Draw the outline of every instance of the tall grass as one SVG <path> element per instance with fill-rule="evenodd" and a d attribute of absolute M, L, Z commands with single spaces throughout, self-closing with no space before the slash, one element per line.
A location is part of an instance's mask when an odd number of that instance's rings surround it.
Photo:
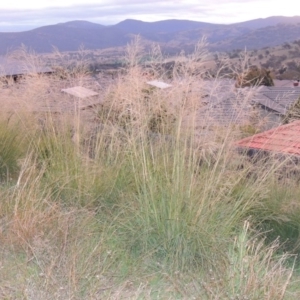
<path fill-rule="evenodd" d="M 24 148 L 23 150 L 24 142 L 24 135 L 22 135 L 18 127 L 20 126 L 20 122 L 17 124 L 11 121 L 11 115 L 6 115 L 4 114 L 1 116 L 0 127 L 0 180 L 1 183 L 9 182 L 13 177 L 17 176 L 19 168 L 19 160 L 23 157 L 24 153 Z"/>
<path fill-rule="evenodd" d="M 290 284 L 294 279 L 294 256 L 282 253 L 287 250 L 296 253 L 298 248 L 298 238 L 291 247 L 279 245 L 287 236 L 282 233 L 282 240 L 276 238 L 292 219 L 293 226 L 299 226 L 299 219 L 293 212 L 292 196 L 280 195 L 274 191 L 283 187 L 276 176 L 283 161 L 253 163 L 233 149 L 232 143 L 241 133 L 237 126 L 220 127 L 201 118 L 199 128 L 199 111 L 203 104 L 199 99 L 207 92 L 205 81 L 195 75 L 201 75 L 201 59 L 205 54 L 199 44 L 193 56 L 181 58 L 175 65 L 172 88 L 165 90 L 153 89 L 146 85 L 141 66 L 134 61 L 139 55 L 139 47 L 132 45 L 133 49 L 129 58 L 130 65 L 120 75 L 116 84 L 109 89 L 99 110 L 92 113 L 97 122 L 85 122 L 90 113 L 75 111 L 73 117 L 44 115 L 42 124 L 28 117 L 22 119 L 22 125 L 26 130 L 26 143 L 16 143 L 22 136 L 11 134 L 11 127 L 1 126 L 0 136 L 12 138 L 1 151 L 10 155 L 6 160 L 16 174 L 9 186 L 1 188 L 1 210 L 0 253 L 3 262 L 0 277 L 0 294 L 2 298 L 29 299 L 267 299 L 296 299 L 300 291 Z M 156 71 L 162 80 L 167 80 L 169 75 Z M 293 191 L 299 190 L 295 184 Z"/>

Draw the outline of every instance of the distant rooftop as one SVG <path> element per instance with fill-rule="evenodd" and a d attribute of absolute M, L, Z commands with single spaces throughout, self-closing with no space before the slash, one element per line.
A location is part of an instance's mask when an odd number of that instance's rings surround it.
<path fill-rule="evenodd" d="M 62 89 L 61 91 L 69 94 L 78 98 L 85 99 L 83 98 L 92 97 L 98 95 L 98 93 L 93 91 L 93 90 L 88 89 L 81 86 L 77 86 L 69 88 L 66 89 Z"/>
<path fill-rule="evenodd" d="M 151 81 L 148 81 L 147 84 L 154 86 L 158 88 L 163 89 L 171 87 L 172 85 L 166 83 L 161 81 L 155 80 Z"/>
<path fill-rule="evenodd" d="M 273 82 L 274 82 L 274 86 L 277 87 L 293 87 L 293 82 L 295 81 L 291 80 L 282 80 L 274 79 Z"/>
<path fill-rule="evenodd" d="M 269 87 L 263 86 L 258 89 L 255 98 L 254 96 L 253 101 L 262 105 L 269 109 L 270 109 L 280 114 L 284 115 L 289 108 L 299 99 L 300 95 L 300 87 L 273 87 Z"/>
<path fill-rule="evenodd" d="M 255 149 L 259 150 L 277 152 L 275 153 L 290 154 L 300 156 L 300 121 L 295 121 L 289 124 L 280 126 L 271 130 L 258 134 L 252 136 L 241 140 L 235 143 L 237 146 L 243 148 Z"/>
<path fill-rule="evenodd" d="M 15 76 L 29 74 L 51 73 L 54 71 L 49 67 L 46 67 L 36 66 L 32 64 L 27 64 L 23 61 L 19 61 L 14 59 L 1 58 L 0 56 L 0 76 Z"/>
<path fill-rule="evenodd" d="M 210 81 L 205 81 L 205 86 L 201 88 L 204 94 L 202 97 L 201 101 L 204 105 L 199 109 L 198 116 L 199 120 L 202 120 L 202 124 L 209 125 L 226 126 L 236 124 L 242 125 L 248 122 L 250 115 L 253 110 L 251 104 L 251 97 L 253 93 L 250 89 L 235 89 L 233 80 L 226 80 Z"/>

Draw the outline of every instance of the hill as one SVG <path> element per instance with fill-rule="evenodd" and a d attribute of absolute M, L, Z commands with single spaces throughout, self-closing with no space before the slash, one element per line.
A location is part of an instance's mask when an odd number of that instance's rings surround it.
<path fill-rule="evenodd" d="M 45 26 L 35 29 L 29 31 L 12 33 L 0 33 L 1 46 L 0 47 L 0 54 L 4 54 L 19 47 L 23 44 L 28 47 L 39 53 L 43 53 L 52 52 L 53 47 L 57 47 L 60 51 L 77 51 L 82 45 L 87 49 L 97 49 L 113 47 L 124 45 L 130 41 L 130 36 L 125 32 L 120 29 L 113 27 L 108 27 L 98 24 L 82 21 L 73 21 L 75 22 L 60 23 L 60 24 Z"/>
<path fill-rule="evenodd" d="M 274 78 L 291 80 L 300 79 L 300 64 L 299 60 L 300 54 L 300 39 L 292 42 L 286 42 L 276 46 L 270 47 L 265 47 L 261 49 L 255 50 L 250 50 L 246 52 L 247 60 L 249 65 L 254 65 L 268 69 L 271 71 Z M 237 50 L 227 52 L 231 65 L 235 70 L 239 64 L 240 66 L 240 58 L 245 56 L 245 52 L 240 49 L 235 49 Z"/>
<path fill-rule="evenodd" d="M 177 53 L 183 50 L 188 52 L 193 50 L 195 43 L 205 36 L 209 44 L 210 49 L 214 51 L 225 51 L 241 48 L 253 49 L 258 48 L 278 45 L 284 42 L 290 42 L 300 38 L 300 17 L 271 17 L 264 19 L 258 19 L 229 25 L 215 24 L 185 20 L 167 20 L 155 22 L 146 22 L 128 19 L 112 26 L 105 26 L 85 21 L 74 21 L 41 27 L 29 31 L 19 32 L 0 33 L 0 55 L 6 53 L 19 47 L 23 44 L 29 48 L 39 53 L 44 53 L 51 52 L 54 46 L 60 51 L 77 51 L 82 44 L 85 49 L 101 49 L 124 46 L 132 39 L 133 35 L 139 34 L 144 45 L 149 45 L 155 42 L 160 44 L 164 52 L 173 53 Z"/>
<path fill-rule="evenodd" d="M 239 23 L 239 25 L 244 26 L 248 28 L 255 29 L 257 29 L 265 27 L 274 26 L 278 24 L 295 24 L 300 23 L 300 16 L 289 17 L 277 16 L 272 16 L 274 17 L 263 18 L 247 21 Z"/>
<path fill-rule="evenodd" d="M 113 26 L 113 27 L 121 29 L 121 30 L 135 34 L 141 34 L 141 35 L 149 33 L 172 33 L 197 29 L 212 29 L 217 28 L 224 25 L 221 25 L 202 22 L 184 20 L 168 20 L 153 22 L 145 22 L 137 20 L 127 19 Z"/>
<path fill-rule="evenodd" d="M 245 49 L 259 49 L 265 47 L 271 47 L 282 44 L 286 42 L 291 42 L 295 40 L 300 39 L 300 22 L 296 24 L 289 24 L 281 23 L 274 26 L 270 26 L 257 29 L 249 31 L 243 34 L 227 39 L 223 39 L 218 43 L 212 46 L 212 48 L 217 49 L 224 49 L 228 50 L 236 48 Z"/>

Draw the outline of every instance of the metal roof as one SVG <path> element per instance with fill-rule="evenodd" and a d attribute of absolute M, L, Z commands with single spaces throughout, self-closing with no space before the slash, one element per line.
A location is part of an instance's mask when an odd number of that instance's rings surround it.
<path fill-rule="evenodd" d="M 277 87 L 293 87 L 293 82 L 295 81 L 291 80 L 283 80 L 273 79 L 274 86 Z"/>
<path fill-rule="evenodd" d="M 300 96 L 300 87 L 268 87 L 264 86 L 259 88 L 256 95 L 253 99 L 253 101 L 280 114 L 284 115 L 291 106 L 297 101 Z"/>
<path fill-rule="evenodd" d="M 69 94 L 76 97 L 83 99 L 88 97 L 92 97 L 98 95 L 98 93 L 91 90 L 83 87 L 81 86 L 75 86 L 75 87 L 64 89 L 61 90 L 61 91 Z"/>
<path fill-rule="evenodd" d="M 31 74 L 50 73 L 54 72 L 50 67 L 38 66 L 31 64 L 26 64 L 26 62 L 13 59 L 1 58 L 0 56 L 0 76 L 13 76 Z"/>
<path fill-rule="evenodd" d="M 166 83 L 161 81 L 154 80 L 152 81 L 148 81 L 147 84 L 154 86 L 158 88 L 163 89 L 171 87 L 172 85 Z"/>
<path fill-rule="evenodd" d="M 204 105 L 200 109 L 198 113 L 199 119 L 204 121 L 204 124 L 209 125 L 225 126 L 235 124 L 244 124 L 248 122 L 253 109 L 251 105 L 251 99 L 254 91 L 247 89 L 235 89 L 231 80 L 221 80 L 215 83 L 207 82 L 207 86 L 202 89 L 205 95 L 201 100 Z"/>
<path fill-rule="evenodd" d="M 299 121 L 295 121 L 289 124 L 280 126 L 276 128 L 252 136 L 241 140 L 235 143 L 238 147 L 256 149 L 265 151 L 269 151 L 286 154 L 299 155 L 300 157 L 300 119 Z"/>

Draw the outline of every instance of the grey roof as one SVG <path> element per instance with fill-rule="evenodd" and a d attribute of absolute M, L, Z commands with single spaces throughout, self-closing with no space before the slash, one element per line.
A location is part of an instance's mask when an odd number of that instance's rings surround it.
<path fill-rule="evenodd" d="M 252 111 L 253 111 L 250 100 L 253 93 L 250 89 L 235 89 L 234 84 L 232 80 L 222 80 L 218 81 L 212 82 L 207 82 L 207 94 L 202 97 L 201 101 L 203 105 L 198 112 L 199 121 L 201 119 L 204 126 L 209 125 L 226 126 L 234 124 L 244 124 L 248 121 Z"/>
<path fill-rule="evenodd" d="M 162 89 L 165 89 L 171 87 L 172 85 L 166 83 L 161 81 L 156 80 L 150 81 L 149 81 L 146 83 L 152 86 Z"/>
<path fill-rule="evenodd" d="M 277 87 L 293 87 L 293 82 L 295 81 L 291 80 L 282 80 L 274 79 L 273 82 L 274 82 L 274 86 Z"/>
<path fill-rule="evenodd" d="M 269 87 L 263 86 L 258 89 L 253 101 L 260 104 L 265 107 L 274 111 L 280 114 L 284 115 L 289 108 L 299 99 L 300 95 L 300 87 Z"/>
<path fill-rule="evenodd" d="M 12 76 L 30 74 L 50 73 L 54 71 L 49 67 L 39 66 L 37 66 L 33 64 L 27 64 L 26 62 L 13 59 L 11 59 L 0 57 L 0 76 Z"/>
<path fill-rule="evenodd" d="M 285 114 L 287 109 L 296 102 L 300 95 L 300 87 L 273 87 L 269 87 L 263 86 L 247 88 L 241 88 L 235 89 L 233 80 L 218 80 L 214 81 L 207 81 L 205 97 L 202 97 L 201 101 L 203 105 L 199 110 L 198 115 L 204 126 L 211 124 L 221 126 L 226 126 L 234 124 L 239 125 L 244 125 L 253 120 L 257 114 L 261 115 L 261 118 L 268 119 L 268 124 L 272 127 L 276 125 L 279 121 L 273 115 L 261 114 L 262 110 L 257 110 L 256 105 L 252 104 L 260 104 L 260 107 L 264 107 L 268 109 L 270 113 L 278 116 Z"/>
<path fill-rule="evenodd" d="M 216 80 L 208 80 L 201 83 L 192 90 L 199 90 L 200 107 L 197 113 L 199 125 L 203 127 L 210 126 L 246 125 L 255 122 L 257 118 L 261 124 L 265 123 L 268 129 L 278 125 L 281 122 L 280 115 L 285 114 L 286 110 L 300 97 L 300 87 L 272 87 L 260 86 L 245 88 L 235 88 L 233 79 L 220 79 Z M 254 104 L 260 104 L 258 106 Z"/>
<path fill-rule="evenodd" d="M 93 90 L 85 88 L 85 87 L 80 86 L 77 86 L 69 88 L 65 89 L 62 89 L 61 91 L 69 94 L 82 99 L 89 97 L 97 96 L 98 94 L 98 93 L 93 91 Z"/>

